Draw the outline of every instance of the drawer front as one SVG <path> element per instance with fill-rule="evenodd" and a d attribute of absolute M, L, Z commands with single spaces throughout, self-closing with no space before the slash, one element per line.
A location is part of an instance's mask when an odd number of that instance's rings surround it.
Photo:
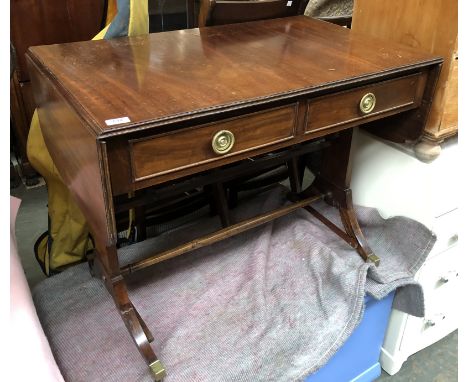
<path fill-rule="evenodd" d="M 409 350 L 411 354 L 434 343 L 453 331 L 458 328 L 461 316 L 460 301 L 457 297 L 463 295 L 462 286 L 459 274 L 462 262 L 462 255 L 459 248 L 456 246 L 434 257 L 427 260 L 416 276 L 417 281 L 420 283 L 424 291 L 425 309 L 425 316 L 421 318 L 410 316 L 409 315 L 402 342 L 402 346 L 405 350 Z"/>
<path fill-rule="evenodd" d="M 447 300 L 445 297 L 447 289 L 456 288 L 452 285 L 458 285 L 463 261 L 459 244 L 427 260 L 415 276 L 416 280 L 420 283 L 423 288 L 426 304 L 426 312 L 430 312 L 457 301 L 449 297 Z"/>
<path fill-rule="evenodd" d="M 133 180 L 136 181 L 180 170 L 191 167 L 195 167 L 227 157 L 232 156 L 294 138 L 297 115 L 297 104 L 287 106 L 214 123 L 185 129 L 153 137 L 130 141 L 130 150 L 132 166 Z M 213 143 L 218 133 L 227 131 L 232 134 L 234 144 L 227 153 L 215 153 L 216 142 Z"/>
<path fill-rule="evenodd" d="M 458 236 L 460 224 L 458 223 L 461 221 L 458 209 L 453 210 L 435 218 L 434 221 L 432 231 L 437 235 L 437 240 L 430 254 L 429 255 L 429 259 L 448 249 L 452 247 L 458 243 Z"/>
<path fill-rule="evenodd" d="M 408 316 L 400 348 L 404 353 L 406 355 L 411 355 L 435 343 L 454 331 L 459 327 L 461 310 L 457 308 L 454 310 L 441 310 L 436 313 L 430 314 L 422 318 L 412 316 Z"/>
<path fill-rule="evenodd" d="M 410 108 L 418 106 L 421 101 L 426 78 L 426 74 L 420 73 L 393 80 L 386 81 L 352 90 L 321 97 L 308 101 L 308 108 L 306 129 L 306 133 L 362 121 L 363 124 L 365 120 L 377 116 L 384 117 L 380 114 L 391 114 L 404 108 Z M 362 110 L 361 109 L 361 101 L 363 101 Z"/>

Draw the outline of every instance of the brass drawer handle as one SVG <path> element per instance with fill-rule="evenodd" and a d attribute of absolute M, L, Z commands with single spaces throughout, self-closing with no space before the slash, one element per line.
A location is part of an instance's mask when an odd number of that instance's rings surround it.
<path fill-rule="evenodd" d="M 425 327 L 426 329 L 432 327 L 436 326 L 436 325 L 441 323 L 442 321 L 446 319 L 446 318 L 445 314 L 439 313 L 428 319 L 425 319 L 424 321 Z"/>
<path fill-rule="evenodd" d="M 225 154 L 229 152 L 232 148 L 234 146 L 235 140 L 234 134 L 228 130 L 221 130 L 215 134 L 212 140 L 212 148 L 216 154 Z"/>
<path fill-rule="evenodd" d="M 439 281 L 441 284 L 445 284 L 454 279 L 459 277 L 459 273 L 457 271 L 453 270 L 449 271 L 440 277 Z"/>
<path fill-rule="evenodd" d="M 361 99 L 359 107 L 360 107 L 360 111 L 364 114 L 367 114 L 371 112 L 374 108 L 376 104 L 376 96 L 372 93 L 366 93 Z"/>

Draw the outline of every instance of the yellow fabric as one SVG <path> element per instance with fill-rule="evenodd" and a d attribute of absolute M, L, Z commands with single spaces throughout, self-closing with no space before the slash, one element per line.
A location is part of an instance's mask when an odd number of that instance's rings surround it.
<path fill-rule="evenodd" d="M 89 233 L 85 219 L 73 200 L 62 180 L 45 145 L 39 123 L 37 111 L 34 111 L 27 144 L 27 153 L 31 164 L 46 180 L 48 192 L 49 237 L 44 237 L 36 247 L 38 259 L 42 262 L 47 275 L 51 274 L 50 270 L 57 270 L 64 266 L 78 262 L 84 258 L 86 253 L 93 246 L 87 233 Z M 53 243 L 51 250 L 47 247 L 49 242 Z"/>
<path fill-rule="evenodd" d="M 117 14 L 117 0 L 108 0 L 106 18 L 106 26 L 110 24 Z"/>
<path fill-rule="evenodd" d="M 148 0 L 130 0 L 130 16 L 128 32 L 128 36 L 134 36 L 149 33 L 149 25 L 148 4 Z"/>
<path fill-rule="evenodd" d="M 92 242 L 89 236 L 89 231 L 85 219 L 62 180 L 46 147 L 40 127 L 37 109 L 32 118 L 27 145 L 27 154 L 31 164 L 44 178 L 47 185 L 48 195 L 49 232 L 36 245 L 37 256 L 47 275 L 66 266 L 84 260 L 86 252 L 92 248 Z M 130 15 L 128 33 L 130 35 L 147 34 L 149 30 L 148 9 L 148 0 L 130 0 Z M 106 22 L 114 18 L 118 11 L 116 0 L 109 0 L 108 5 Z M 96 40 L 103 38 L 110 24 L 109 22 L 106 27 L 92 39 Z"/>
<path fill-rule="evenodd" d="M 110 24 L 108 24 L 105 28 L 98 33 L 92 40 L 99 40 L 103 39 L 108 29 Z"/>

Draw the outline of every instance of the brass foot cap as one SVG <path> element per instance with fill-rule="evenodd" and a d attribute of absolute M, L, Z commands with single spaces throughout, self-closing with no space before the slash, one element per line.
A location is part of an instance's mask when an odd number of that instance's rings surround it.
<path fill-rule="evenodd" d="M 155 381 L 160 381 L 166 376 L 166 372 L 164 367 L 160 360 L 156 360 L 149 365 L 149 367 L 154 377 Z"/>
<path fill-rule="evenodd" d="M 368 262 L 370 262 L 375 264 L 375 266 L 379 266 L 380 264 L 380 258 L 374 254 L 372 254 L 368 256 L 367 261 Z"/>

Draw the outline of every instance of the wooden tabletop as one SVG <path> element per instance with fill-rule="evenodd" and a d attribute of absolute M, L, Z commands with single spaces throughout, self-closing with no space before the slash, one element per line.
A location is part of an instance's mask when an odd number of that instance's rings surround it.
<path fill-rule="evenodd" d="M 45 70 L 61 91 L 83 115 L 97 135 L 129 131 L 137 125 L 153 126 L 158 122 L 202 114 L 214 109 L 229 108 L 260 101 L 264 102 L 334 85 L 372 77 L 441 60 L 432 55 L 423 53 L 404 46 L 378 40 L 342 27 L 302 16 L 151 34 L 135 37 L 34 47 L 30 48 L 30 58 Z M 105 121 L 128 116 L 129 122 L 109 126 Z"/>

